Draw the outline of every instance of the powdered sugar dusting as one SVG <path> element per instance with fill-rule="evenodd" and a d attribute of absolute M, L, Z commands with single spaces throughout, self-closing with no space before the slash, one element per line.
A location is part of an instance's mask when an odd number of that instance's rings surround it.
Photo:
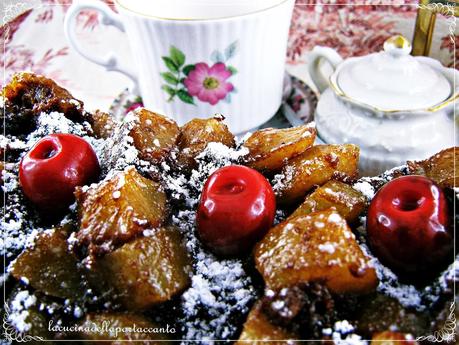
<path fill-rule="evenodd" d="M 366 198 L 371 200 L 374 196 L 375 194 L 375 190 L 373 186 L 364 178 L 363 178 L 353 185 L 353 188 L 361 192 Z"/>
<path fill-rule="evenodd" d="M 209 344 L 212 339 L 234 339 L 242 316 L 248 313 L 248 307 L 255 297 L 256 293 L 250 276 L 246 273 L 241 261 L 236 259 L 219 259 L 203 247 L 196 234 L 195 221 L 195 207 L 198 203 L 201 191 L 206 180 L 218 168 L 231 164 L 237 163 L 240 158 L 246 154 L 246 149 L 232 149 L 219 143 L 210 143 L 207 147 L 196 159 L 198 163 L 198 168 L 192 171 L 190 180 L 182 175 L 172 177 L 169 173 L 164 177 L 168 183 L 165 188 L 179 200 L 186 200 L 181 208 L 176 211 L 172 218 L 173 223 L 182 231 L 187 249 L 195 260 L 193 266 L 193 274 L 190 288 L 183 293 L 181 307 L 183 315 L 180 322 L 185 339 L 199 339 Z"/>
<path fill-rule="evenodd" d="M 41 113 L 37 119 L 37 128 L 29 134 L 23 139 L 11 136 L 0 136 L 0 141 L 2 148 L 7 148 L 20 153 L 15 163 L 8 163 L 2 173 L 3 183 L 2 189 L 5 194 L 5 214 L 1 221 L 4 236 L 0 240 L 0 253 L 5 255 L 7 259 L 12 258 L 29 245 L 33 243 L 34 239 L 39 232 L 43 231 L 39 224 L 39 220 L 33 207 L 28 207 L 28 202 L 23 194 L 18 182 L 19 161 L 23 154 L 34 146 L 37 141 L 47 135 L 55 133 L 67 133 L 77 135 L 82 137 L 90 143 L 95 150 L 100 160 L 100 150 L 104 141 L 95 138 L 91 136 L 92 131 L 89 123 L 83 122 L 82 124 L 76 123 L 68 119 L 62 113 L 54 112 L 48 113 Z"/>
<path fill-rule="evenodd" d="M 26 289 L 17 293 L 12 301 L 11 300 L 9 314 L 7 319 L 10 324 L 16 328 L 18 332 L 23 333 L 29 331 L 31 327 L 31 325 L 27 320 L 29 313 L 28 309 L 34 305 L 35 305 L 37 300 L 35 296 L 30 294 Z"/>
<path fill-rule="evenodd" d="M 326 328 L 321 331 L 325 336 L 329 336 L 333 340 L 334 344 L 341 345 L 366 345 L 369 343 L 361 338 L 362 337 L 354 333 L 355 327 L 346 320 L 336 321 L 333 328 Z"/>
<path fill-rule="evenodd" d="M 335 252 L 335 248 L 336 244 L 330 243 L 329 242 L 324 244 L 319 244 L 318 249 L 323 252 L 330 253 L 328 254 L 333 254 Z"/>
<path fill-rule="evenodd" d="M 86 136 L 92 132 L 90 125 L 86 121 L 82 124 L 75 123 L 67 118 L 61 113 L 55 112 L 48 113 L 43 113 L 39 115 L 37 122 L 37 129 L 27 136 L 27 142 L 32 145 L 37 141 L 43 137 L 50 134 L 57 133 L 65 133 L 77 135 L 82 137 Z"/>
<path fill-rule="evenodd" d="M 366 240 L 366 216 L 360 217 L 360 225 L 356 230 L 357 237 L 359 244 L 366 256 L 371 258 L 370 265 L 375 268 L 379 281 L 377 291 L 398 300 L 405 308 L 413 308 L 419 311 L 423 311 L 432 307 L 436 302 L 440 300 L 440 296 L 452 288 L 447 284 L 450 284 L 459 277 L 457 274 L 459 270 L 459 255 L 456 256 L 455 260 L 433 283 L 423 287 L 417 287 L 413 285 L 401 282 L 397 275 L 389 268 L 381 263 L 378 258 L 371 253 Z M 392 179 L 397 176 L 407 174 L 408 171 L 406 165 L 389 170 L 382 175 L 375 177 L 364 177 L 358 180 L 353 186 L 367 196 L 370 202 L 379 188 Z"/>
<path fill-rule="evenodd" d="M 125 169 L 129 166 L 134 166 L 142 173 L 146 175 L 153 175 L 158 172 L 158 168 L 154 165 L 147 161 L 143 160 L 139 157 L 139 152 L 134 145 L 134 141 L 130 134 L 130 132 L 138 121 L 138 117 L 135 111 L 132 111 L 127 114 L 122 122 L 116 122 L 113 135 L 103 141 L 103 144 L 99 150 L 102 173 L 102 177 L 109 178 L 116 173 Z"/>
<path fill-rule="evenodd" d="M 62 114 L 54 112 L 39 115 L 37 129 L 24 138 L 0 136 L 0 147 L 19 151 L 19 157 L 42 137 L 52 133 L 71 133 L 81 136 L 93 146 L 102 166 L 102 183 L 119 172 L 133 166 L 146 175 L 156 175 L 164 182 L 169 198 L 173 204 L 172 223 L 182 232 L 186 247 L 194 261 L 190 286 L 174 305 L 178 316 L 174 321 L 186 340 L 199 339 L 205 343 L 211 343 L 213 339 L 237 339 L 239 329 L 257 295 L 253 280 L 242 260 L 217 258 L 202 245 L 196 234 L 195 212 L 205 180 L 218 168 L 232 164 L 239 164 L 249 150 L 240 143 L 235 150 L 220 143 L 211 143 L 196 159 L 198 166 L 188 176 L 174 169 L 165 161 L 158 166 L 142 160 L 129 134 L 138 118 L 134 112 L 129 113 L 122 123 L 116 122 L 113 136 L 107 139 L 95 139 L 88 123 L 74 123 Z M 32 245 L 37 234 L 43 231 L 21 192 L 18 181 L 18 163 L 10 163 L 3 172 L 3 187 L 7 200 L 2 226 L 6 234 L 0 241 L 0 247 L 6 257 L 11 259 L 25 247 Z M 396 275 L 370 254 L 364 238 L 364 223 L 360 228 L 360 244 L 365 253 L 371 257 L 371 265 L 375 267 L 380 281 L 378 292 L 397 298 L 404 306 L 424 310 L 436 302 L 457 274 L 459 257 L 438 279 L 435 283 L 423 289 L 400 283 Z M 8 321 L 20 331 L 30 331 L 30 325 L 27 321 L 28 309 L 37 303 L 35 296 L 26 291 L 20 291 L 11 301 L 11 312 Z M 345 319 L 334 324 L 333 328 L 323 329 L 323 334 L 329 336 L 337 344 L 367 344 L 354 331 L 354 327 Z M 353 186 L 371 200 L 378 188 L 404 168 L 397 168 L 378 178 L 362 178 Z M 295 170 L 287 168 L 282 175 L 276 175 L 272 181 L 275 191 L 282 191 L 290 182 Z M 338 247 L 337 243 L 328 242 L 319 245 L 319 250 L 332 255 Z M 76 306 L 71 311 L 71 315 L 79 319 L 85 312 L 84 307 Z M 61 306 L 56 304 L 44 305 L 38 306 L 51 314 Z M 276 210 L 276 223 L 281 221 L 286 215 L 284 211 Z M 156 229 L 148 229 L 143 231 L 143 236 L 154 236 Z M 337 222 L 341 218 L 333 213 L 326 221 Z M 120 190 L 115 190 L 112 195 L 115 200 L 121 197 Z M 76 238 L 72 233 L 68 241 L 70 247 Z M 134 223 L 143 224 L 147 220 L 135 218 Z M 326 226 L 325 220 L 315 225 L 319 227 Z M 174 161 L 176 152 L 172 151 L 170 161 Z M 62 308 L 70 307 L 67 299 Z M 348 231 L 346 238 L 354 236 Z M 2 284 L 7 278 L 2 276 Z M 20 284 L 28 284 L 27 279 Z M 74 206 L 70 213 L 76 212 Z M 153 143 L 158 146 L 157 138 Z M 83 189 L 91 188 L 85 185 Z"/>
<path fill-rule="evenodd" d="M 281 193 L 281 191 L 287 188 L 290 184 L 292 180 L 295 173 L 295 168 L 290 165 L 286 166 L 286 167 L 284 172 L 277 174 L 273 177 L 273 179 L 271 183 L 272 185 L 273 191 L 277 194 Z"/>
<path fill-rule="evenodd" d="M 4 215 L 1 220 L 2 236 L 0 239 L 0 254 L 5 256 L 7 262 L 20 252 L 24 248 L 32 243 L 38 232 L 43 230 L 37 224 L 37 219 L 36 214 L 32 213 L 25 205 L 26 201 L 19 186 L 18 177 L 18 164 L 12 164 L 3 171 L 2 178 L 4 182 L 2 188 L 5 195 Z"/>

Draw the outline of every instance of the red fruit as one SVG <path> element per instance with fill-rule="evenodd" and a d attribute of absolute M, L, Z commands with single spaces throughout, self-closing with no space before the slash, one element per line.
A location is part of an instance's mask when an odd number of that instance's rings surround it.
<path fill-rule="evenodd" d="M 453 235 L 449 225 L 447 201 L 443 192 L 434 182 L 427 178 L 420 176 L 403 176 L 390 181 L 378 191 L 371 203 L 368 211 L 367 222 L 368 238 L 372 249 L 382 262 L 399 271 L 407 273 L 414 273 L 434 266 L 440 263 L 450 254 L 453 247 Z"/>
<path fill-rule="evenodd" d="M 19 178 L 24 194 L 40 209 L 44 211 L 52 211 L 53 213 L 61 211 L 68 207 L 75 199 L 73 194 L 76 186 L 81 186 L 90 183 L 96 179 L 100 171 L 100 169 L 97 157 L 91 146 L 83 139 L 75 135 L 69 134 L 52 134 L 39 140 L 29 152 L 22 158 L 19 169 Z"/>
<path fill-rule="evenodd" d="M 244 166 L 234 165 L 221 168 L 213 173 L 206 182 L 202 192 L 201 198 L 197 213 L 197 222 L 198 230 L 201 240 L 215 252 L 220 254 L 229 255 L 240 254 L 247 251 L 266 233 L 273 223 L 276 209 L 275 202 L 275 197 L 271 186 L 264 176 L 252 169 Z"/>
<path fill-rule="evenodd" d="M 129 113 L 129 112 L 141 107 L 143 107 L 143 103 L 139 102 L 138 102 L 131 104 L 127 109 L 126 107 L 125 114 Z"/>

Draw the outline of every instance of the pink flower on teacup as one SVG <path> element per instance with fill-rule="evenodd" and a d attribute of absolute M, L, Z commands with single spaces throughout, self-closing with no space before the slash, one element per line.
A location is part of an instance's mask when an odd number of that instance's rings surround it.
<path fill-rule="evenodd" d="M 196 96 L 200 100 L 214 105 L 226 97 L 229 92 L 233 91 L 234 87 L 232 83 L 226 81 L 230 76 L 231 78 L 232 73 L 225 65 L 224 63 L 220 62 L 215 63 L 212 67 L 209 67 L 207 63 L 202 62 L 196 64 L 194 69 L 190 72 L 184 82 L 188 92 L 192 96 Z"/>
<path fill-rule="evenodd" d="M 174 46 L 170 47 L 168 56 L 161 56 L 167 70 L 159 74 L 165 82 L 161 87 L 166 94 L 168 103 L 176 99 L 191 105 L 196 105 L 195 98 L 213 105 L 222 100 L 227 103 L 231 103 L 231 94 L 236 92 L 236 89 L 232 83 L 228 82 L 228 78 L 238 73 L 237 69 L 228 63 L 228 60 L 232 59 L 238 50 L 238 43 L 237 40 L 226 47 L 223 51 L 215 50 L 211 54 L 210 59 L 213 64 L 210 68 L 208 63 L 203 62 L 193 63 L 186 63 L 186 54 Z"/>

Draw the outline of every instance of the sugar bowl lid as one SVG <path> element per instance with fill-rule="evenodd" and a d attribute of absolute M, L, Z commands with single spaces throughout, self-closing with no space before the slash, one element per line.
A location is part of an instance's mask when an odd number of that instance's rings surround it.
<path fill-rule="evenodd" d="M 398 35 L 390 38 L 384 43 L 384 51 L 357 58 L 351 58 L 342 63 L 331 78 L 332 85 L 338 93 L 356 102 L 371 106 L 382 111 L 398 111 L 423 109 L 435 106 L 448 99 L 452 91 L 452 86 L 439 69 L 433 68 L 430 64 L 424 63 L 422 59 L 416 58 L 410 55 L 412 45 L 402 36 Z"/>

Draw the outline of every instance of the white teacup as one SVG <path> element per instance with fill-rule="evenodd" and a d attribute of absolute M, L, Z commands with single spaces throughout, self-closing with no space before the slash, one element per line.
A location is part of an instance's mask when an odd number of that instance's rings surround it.
<path fill-rule="evenodd" d="M 115 0 L 118 15 L 102 2 L 85 0 L 76 2 L 68 10 L 65 20 L 65 32 L 71 46 L 84 57 L 95 63 L 105 66 L 107 70 L 120 72 L 130 77 L 135 83 L 146 107 L 174 118 L 181 125 L 194 117 L 209 117 L 216 113 L 224 114 L 233 133 L 241 133 L 257 127 L 274 115 L 281 103 L 282 89 L 288 32 L 294 0 Z M 114 26 L 127 34 L 131 46 L 133 59 L 128 66 L 120 64 L 116 57 L 116 52 L 110 52 L 105 58 L 95 56 L 78 45 L 75 33 L 75 20 L 78 13 L 85 9 L 97 10 L 102 16 L 104 24 Z"/>

